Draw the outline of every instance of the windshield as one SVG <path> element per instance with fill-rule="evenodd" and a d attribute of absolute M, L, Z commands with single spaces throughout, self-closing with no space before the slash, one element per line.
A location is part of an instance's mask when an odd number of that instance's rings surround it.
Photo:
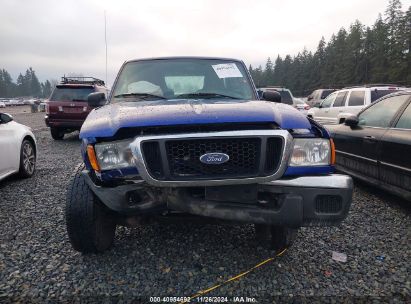
<path fill-rule="evenodd" d="M 333 92 L 336 90 L 330 89 L 324 89 L 321 94 L 321 97 L 319 98 L 324 99 L 327 97 Z"/>
<path fill-rule="evenodd" d="M 281 96 L 281 103 L 283 103 L 291 105 L 293 104 L 293 100 L 291 95 L 288 91 L 283 90 L 279 91 L 279 92 Z"/>
<path fill-rule="evenodd" d="M 157 60 L 146 60 L 127 63 L 121 71 L 117 82 L 113 91 L 113 101 L 124 100 L 128 100 L 132 101 L 150 98 L 175 99 L 178 98 L 203 98 L 254 99 L 253 89 L 248 79 L 247 74 L 242 64 L 234 61 L 213 59 L 159 59 Z"/>
<path fill-rule="evenodd" d="M 49 100 L 50 101 L 87 101 L 87 97 L 89 94 L 94 92 L 94 88 L 92 87 L 59 87 L 57 86 L 53 92 Z"/>

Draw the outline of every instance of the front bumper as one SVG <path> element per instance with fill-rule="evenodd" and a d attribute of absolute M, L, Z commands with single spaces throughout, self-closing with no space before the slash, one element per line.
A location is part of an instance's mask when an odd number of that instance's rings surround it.
<path fill-rule="evenodd" d="M 46 115 L 45 118 L 45 123 L 47 127 L 63 128 L 67 128 L 80 130 L 83 123 L 84 123 L 85 119 L 86 118 L 76 119 L 59 119 Z"/>
<path fill-rule="evenodd" d="M 333 174 L 321 176 L 307 176 L 283 179 L 262 183 L 257 185 L 259 195 L 263 196 L 265 200 L 246 203 L 238 202 L 207 200 L 203 197 L 192 194 L 191 188 L 154 188 L 143 181 L 132 184 L 122 185 L 115 187 L 102 187 L 96 186 L 85 171 L 84 175 L 90 188 L 95 194 L 109 209 L 125 215 L 139 215 L 158 212 L 162 210 L 174 210 L 207 217 L 249 223 L 280 225 L 292 227 L 320 225 L 336 225 L 346 218 L 352 201 L 353 183 L 351 177 L 343 175 Z M 133 201 L 134 197 L 139 197 L 139 201 Z"/>

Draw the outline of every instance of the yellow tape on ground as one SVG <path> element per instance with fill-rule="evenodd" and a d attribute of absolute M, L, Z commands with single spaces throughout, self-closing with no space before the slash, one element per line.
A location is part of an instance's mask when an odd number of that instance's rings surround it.
<path fill-rule="evenodd" d="M 207 289 L 199 291 L 194 295 L 190 297 L 189 298 L 189 299 L 185 301 L 179 302 L 181 304 L 188 303 L 192 300 L 196 298 L 206 294 L 230 282 L 237 280 L 251 272 L 256 269 L 272 261 L 277 257 L 281 256 L 282 255 L 286 252 L 287 248 L 284 248 L 283 250 L 276 254 L 276 256 L 267 259 L 254 266 L 248 270 L 241 273 L 235 276 L 230 278 L 223 282 Z"/>

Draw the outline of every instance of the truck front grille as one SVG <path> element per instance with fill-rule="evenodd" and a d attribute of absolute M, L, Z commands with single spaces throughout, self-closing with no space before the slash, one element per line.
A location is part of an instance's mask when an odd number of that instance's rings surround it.
<path fill-rule="evenodd" d="M 230 138 L 228 139 L 204 139 L 167 141 L 166 146 L 167 155 L 170 171 L 170 175 L 175 179 L 191 177 L 200 178 L 245 177 L 254 176 L 258 174 L 261 143 L 259 138 Z M 203 154 L 215 152 L 225 153 L 229 155 L 229 159 L 226 163 L 214 165 L 205 164 L 200 161 L 200 158 Z"/>
<path fill-rule="evenodd" d="M 269 176 L 273 174 L 278 170 L 281 159 L 283 146 L 283 139 L 280 137 L 263 137 L 256 136 L 252 137 L 236 137 L 165 139 L 159 139 L 142 142 L 142 152 L 148 173 L 155 179 L 166 181 L 183 181 L 209 179 L 209 180 L 245 178 L 256 177 Z M 200 161 L 200 157 L 207 153 L 225 153 L 230 157 L 227 162 L 219 164 L 205 164 Z"/>

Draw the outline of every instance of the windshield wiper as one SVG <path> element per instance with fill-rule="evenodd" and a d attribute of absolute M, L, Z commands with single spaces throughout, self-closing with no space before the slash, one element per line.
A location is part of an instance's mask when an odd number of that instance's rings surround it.
<path fill-rule="evenodd" d="M 238 99 L 242 99 L 237 97 L 222 94 L 216 93 L 198 92 L 196 93 L 191 93 L 183 94 L 175 96 L 175 98 L 194 98 L 198 97 L 206 99 L 209 98 L 223 98 Z"/>
<path fill-rule="evenodd" d="M 131 97 L 135 97 L 144 99 L 147 98 L 151 98 L 166 99 L 165 97 L 153 94 L 145 93 L 126 93 L 122 94 L 119 94 L 114 96 L 115 98 L 119 98 L 124 97 L 124 98 Z"/>
<path fill-rule="evenodd" d="M 87 100 L 81 99 L 72 99 L 72 101 L 77 101 L 84 102 Z"/>

